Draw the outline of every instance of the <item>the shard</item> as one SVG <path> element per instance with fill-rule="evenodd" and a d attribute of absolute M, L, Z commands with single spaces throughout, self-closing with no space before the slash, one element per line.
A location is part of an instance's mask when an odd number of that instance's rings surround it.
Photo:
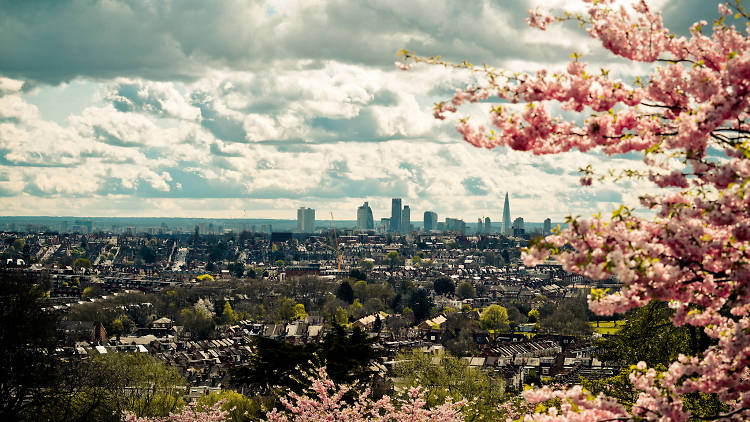
<path fill-rule="evenodd" d="M 506 193 L 503 211 L 503 233 L 506 235 L 512 235 L 511 220 L 509 204 L 509 197 L 507 191 Z"/>

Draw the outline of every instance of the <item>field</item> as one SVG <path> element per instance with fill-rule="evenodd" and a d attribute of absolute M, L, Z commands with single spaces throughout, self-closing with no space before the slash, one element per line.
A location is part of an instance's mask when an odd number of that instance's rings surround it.
<path fill-rule="evenodd" d="M 598 328 L 596 322 L 589 322 L 594 332 L 602 334 L 614 334 L 621 330 L 625 323 L 625 321 L 600 321 Z"/>

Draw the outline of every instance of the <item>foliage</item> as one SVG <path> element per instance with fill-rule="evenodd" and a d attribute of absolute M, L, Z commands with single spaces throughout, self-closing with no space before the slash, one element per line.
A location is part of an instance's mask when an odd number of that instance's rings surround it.
<path fill-rule="evenodd" d="M 459 284 L 456 290 L 456 294 L 458 295 L 460 299 L 468 299 L 476 297 L 476 290 L 472 284 L 466 281 Z"/>
<path fill-rule="evenodd" d="M 245 269 L 243 264 L 239 262 L 234 262 L 236 263 L 230 263 L 227 267 L 227 268 L 232 275 L 237 278 L 241 278 L 244 274 L 245 273 Z M 254 270 L 253 273 L 254 275 Z"/>
<path fill-rule="evenodd" d="M 567 335 L 572 335 L 584 337 L 591 335 L 592 329 L 586 318 L 586 305 L 583 300 L 569 299 L 557 303 L 547 302 L 540 313 L 541 322 L 539 324 L 541 329 L 546 332 Z"/>
<path fill-rule="evenodd" d="M 168 366 L 160 360 L 145 354 L 112 353 L 95 356 L 87 360 L 74 360 L 58 362 L 58 372 L 55 387 L 44 391 L 45 400 L 34 408 L 34 415 L 41 420 L 58 421 L 120 421 L 125 414 L 147 417 L 164 417 L 183 405 L 182 397 L 185 392 L 185 382 L 176 369 Z"/>
<path fill-rule="evenodd" d="M 350 271 L 349 277 L 350 277 L 356 280 L 366 280 L 367 278 L 366 273 L 362 270 L 355 268 Z"/>
<path fill-rule="evenodd" d="M 212 316 L 208 315 L 202 310 L 197 310 L 191 307 L 192 308 L 185 308 L 180 311 L 179 318 L 180 323 L 188 330 L 193 338 L 198 339 L 206 339 L 213 336 L 215 325 Z"/>
<path fill-rule="evenodd" d="M 348 281 L 343 281 L 336 290 L 336 297 L 349 304 L 353 303 L 354 299 L 354 293 L 353 289 L 351 285 Z"/>
<path fill-rule="evenodd" d="M 304 304 L 299 304 L 299 303 L 295 305 L 294 310 L 294 319 L 297 320 L 304 320 L 308 315 L 306 311 L 305 312 L 305 308 Z"/>
<path fill-rule="evenodd" d="M 415 322 L 420 322 L 430 317 L 431 310 L 434 305 L 431 298 L 430 298 L 425 290 L 420 288 L 413 292 L 408 302 L 409 308 L 413 310 Z"/>
<path fill-rule="evenodd" d="M 55 362 L 52 356 L 56 346 L 56 316 L 42 309 L 43 303 L 41 290 L 35 286 L 40 281 L 35 277 L 19 273 L 0 272 L 0 375 L 0 420 L 19 420 L 28 415 L 27 411 L 45 398 L 40 392 L 45 388 L 54 386 L 56 377 Z"/>
<path fill-rule="evenodd" d="M 480 102 L 492 94 L 512 103 L 524 103 L 525 108 L 507 104 L 490 107 L 490 120 L 497 131 L 470 124 L 468 119 L 461 119 L 456 127 L 468 143 L 485 148 L 500 146 L 541 154 L 599 149 L 607 155 L 641 153 L 647 171 L 630 169 L 598 176 L 590 166 L 583 169 L 582 185 L 589 185 L 595 180 L 646 179 L 661 189 L 641 197 L 641 204 L 651 212 L 637 214 L 623 206 L 606 219 L 600 215 L 587 220 L 569 217 L 567 229 L 533 243 L 523 257 L 526 265 L 534 265 L 554 253 L 565 269 L 597 280 L 613 276 L 625 284 L 618 292 L 592 291 L 588 306 L 599 315 L 623 313 L 656 300 L 667 302 L 674 311 L 672 324 L 693 326 L 712 340 L 705 350 L 681 356 L 661 371 L 640 361 L 628 378 L 639 394 L 632 412 L 608 397 L 587 395 L 579 385 L 565 392 L 546 388 L 526 391 L 523 396 L 533 404 L 555 398 L 563 404 L 526 420 L 606 420 L 637 418 L 683 420 L 693 417 L 683 398 L 693 394 L 716 394 L 728 408 L 727 414 L 711 414 L 704 418 L 741 420 L 750 417 L 750 367 L 750 259 L 746 253 L 750 240 L 750 214 L 747 192 L 750 175 L 750 42 L 747 35 L 724 22 L 727 15 L 750 20 L 740 3 L 719 4 L 720 19 L 714 22 L 711 34 L 703 34 L 706 21 L 693 24 L 687 37 L 673 35 L 664 27 L 660 13 L 652 11 L 644 0 L 629 7 L 614 7 L 613 0 L 591 1 L 584 13 L 554 17 L 540 10 L 531 11 L 527 23 L 542 30 L 556 21 L 573 20 L 610 52 L 629 61 L 661 64 L 631 68 L 649 71 L 631 83 L 610 77 L 609 71 L 591 72 L 576 53 L 564 72 L 511 73 L 465 63 L 454 66 L 437 58 L 421 58 L 404 51 L 403 59 L 470 69 L 487 77 L 487 83 L 456 91 L 451 100 L 436 104 L 433 115 L 441 120 L 467 102 Z M 571 113 L 553 118 L 548 110 L 558 106 Z M 399 63 L 406 70 L 411 64 Z"/>
<path fill-rule="evenodd" d="M 436 295 L 452 295 L 455 290 L 455 284 L 450 277 L 442 276 L 438 278 L 433 282 L 433 288 Z"/>
<path fill-rule="evenodd" d="M 209 274 L 203 274 L 196 277 L 196 280 L 200 282 L 207 281 L 214 281 L 214 278 Z"/>
<path fill-rule="evenodd" d="M 397 385 L 404 387 L 420 387 L 425 389 L 425 398 L 427 407 L 433 407 L 445 403 L 448 398 L 466 400 L 471 403 L 463 409 L 467 420 L 480 421 L 491 421 L 498 420 L 497 406 L 504 400 L 504 381 L 491 377 L 479 369 L 470 367 L 466 361 L 446 353 L 436 357 L 418 350 L 413 351 L 397 355 L 394 373 L 397 378 Z"/>
<path fill-rule="evenodd" d="M 222 317 L 222 321 L 227 324 L 234 324 L 238 319 L 238 318 L 229 301 L 226 301 L 223 308 Z"/>
<path fill-rule="evenodd" d="M 260 405 L 256 400 L 231 390 L 222 390 L 218 392 L 213 392 L 198 399 L 198 407 L 205 412 L 209 412 L 213 410 L 215 405 L 219 404 L 221 410 L 227 413 L 225 417 L 227 421 L 234 422 L 247 422 L 253 420 L 258 420 L 262 414 Z"/>
<path fill-rule="evenodd" d="M 82 268 L 92 268 L 92 264 L 91 263 L 88 259 L 84 258 L 76 258 L 73 264 L 73 267 L 77 269 Z"/>
<path fill-rule="evenodd" d="M 483 310 L 480 316 L 480 323 L 483 329 L 488 330 L 493 330 L 497 332 L 508 332 L 510 327 L 509 324 L 507 309 L 497 304 L 493 304 Z"/>
<path fill-rule="evenodd" d="M 145 263 L 150 264 L 156 262 L 157 256 L 156 251 L 147 245 L 142 245 L 138 251 L 138 255 Z"/>
<path fill-rule="evenodd" d="M 297 377 L 299 368 L 310 368 L 310 365 L 326 364 L 331 377 L 334 381 L 351 383 L 359 381 L 369 385 L 374 374 L 369 367 L 371 362 L 381 355 L 374 347 L 376 340 L 360 330 L 355 328 L 349 335 L 342 327 L 338 326 L 326 335 L 322 343 L 309 343 L 298 345 L 287 342 L 261 337 L 254 338 L 256 351 L 248 365 L 232 370 L 232 382 L 236 385 L 244 385 L 261 394 L 289 390 L 301 392 L 306 385 Z"/>
<path fill-rule="evenodd" d="M 125 419 L 125 422 L 219 422 L 224 421 L 229 413 L 222 409 L 222 404 L 218 402 L 211 407 L 207 408 L 196 403 L 192 403 L 184 407 L 178 412 L 172 413 L 167 417 L 139 417 L 133 414 L 128 414 Z"/>

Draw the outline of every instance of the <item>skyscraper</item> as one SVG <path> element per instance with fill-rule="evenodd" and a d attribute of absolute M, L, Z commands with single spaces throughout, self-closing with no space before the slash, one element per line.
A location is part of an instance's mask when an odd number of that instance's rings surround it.
<path fill-rule="evenodd" d="M 511 224 L 511 220 L 509 204 L 509 197 L 507 191 L 506 193 L 503 211 L 503 234 L 508 235 L 512 235 L 513 233 Z"/>
<path fill-rule="evenodd" d="M 300 207 L 297 211 L 297 228 L 298 232 L 305 233 L 313 233 L 315 230 L 315 210 L 310 208 Z"/>
<path fill-rule="evenodd" d="M 364 202 L 364 204 L 358 208 L 357 213 L 357 226 L 359 230 L 374 230 L 374 225 L 373 214 L 368 202 Z"/>
<path fill-rule="evenodd" d="M 544 221 L 543 226 L 543 235 L 549 235 L 551 232 L 551 222 L 550 218 L 546 218 Z"/>
<path fill-rule="evenodd" d="M 514 236 L 521 236 L 525 234 L 524 221 L 522 217 L 519 217 L 514 220 L 512 227 Z"/>
<path fill-rule="evenodd" d="M 424 226 L 424 230 L 428 232 L 430 231 L 437 230 L 437 213 L 430 211 L 425 211 L 423 221 Z"/>
<path fill-rule="evenodd" d="M 486 234 L 490 234 L 492 233 L 491 222 L 490 217 L 485 217 L 484 224 L 484 231 Z"/>
<path fill-rule="evenodd" d="M 401 198 L 392 198 L 392 208 L 391 217 L 389 225 L 389 231 L 395 233 L 400 233 L 401 213 L 402 208 L 401 205 L 402 201 Z"/>
<path fill-rule="evenodd" d="M 410 207 L 406 204 L 401 211 L 401 221 L 400 228 L 401 232 L 405 234 L 411 232 L 410 213 Z"/>
<path fill-rule="evenodd" d="M 483 220 L 480 216 L 478 219 L 476 232 L 477 234 L 481 234 L 485 233 L 483 222 Z"/>
<path fill-rule="evenodd" d="M 304 215 L 305 207 L 299 207 L 297 211 L 297 232 L 303 232 L 304 224 Z"/>

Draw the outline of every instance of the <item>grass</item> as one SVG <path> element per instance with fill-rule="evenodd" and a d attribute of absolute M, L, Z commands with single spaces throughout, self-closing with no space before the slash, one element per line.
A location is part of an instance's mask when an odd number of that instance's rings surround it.
<path fill-rule="evenodd" d="M 589 322 L 590 325 L 594 331 L 594 332 L 602 334 L 614 334 L 621 330 L 624 325 L 625 325 L 626 321 L 600 321 L 598 328 L 596 322 Z"/>

